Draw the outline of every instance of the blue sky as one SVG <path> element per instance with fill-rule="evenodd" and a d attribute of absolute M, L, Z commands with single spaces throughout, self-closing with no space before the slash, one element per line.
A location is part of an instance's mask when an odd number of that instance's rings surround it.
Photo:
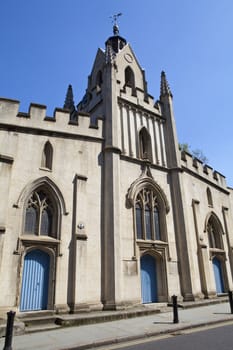
<path fill-rule="evenodd" d="M 233 187 L 233 164 L 231 155 L 233 151 L 233 112 L 232 108 L 233 94 L 232 82 L 233 74 L 233 0 L 227 0 L 95 0 L 89 1 L 75 0 L 1 0 L 0 21 L 0 96 L 20 100 L 20 111 L 27 112 L 30 103 L 34 102 L 47 105 L 47 115 L 52 115 L 55 107 L 62 107 L 68 84 L 72 84 L 76 104 L 81 99 L 85 92 L 87 81 L 98 47 L 104 48 L 105 41 L 112 33 L 111 15 L 120 12 L 124 13 L 119 19 L 120 34 L 127 39 L 134 51 L 141 65 L 145 69 L 149 92 L 157 99 L 159 97 L 160 73 L 165 70 L 174 98 L 174 107 L 179 142 L 190 144 L 191 149 L 201 149 L 209 160 L 209 165 L 226 176 L 228 185 Z"/>

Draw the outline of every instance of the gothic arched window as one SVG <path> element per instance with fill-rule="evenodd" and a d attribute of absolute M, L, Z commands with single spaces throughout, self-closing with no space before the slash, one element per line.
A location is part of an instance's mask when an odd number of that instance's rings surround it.
<path fill-rule="evenodd" d="M 53 151 L 53 149 L 51 143 L 48 141 L 47 141 L 44 146 L 42 154 L 42 160 L 41 165 L 44 169 L 45 168 L 52 170 Z"/>
<path fill-rule="evenodd" d="M 133 70 L 128 66 L 125 70 L 125 85 L 129 86 L 133 88 L 135 87 L 135 82 Z"/>
<path fill-rule="evenodd" d="M 136 226 L 137 233 L 136 234 L 137 239 L 150 240 L 161 240 L 161 227 L 160 216 L 159 214 L 160 210 L 157 196 L 153 189 L 147 188 L 143 188 L 138 194 L 136 200 L 135 208 Z"/>
<path fill-rule="evenodd" d="M 151 142 L 151 138 L 149 133 L 145 127 L 144 127 L 140 130 L 139 135 L 139 140 L 140 154 L 140 158 L 143 159 L 148 160 L 152 162 L 152 151 Z"/>
<path fill-rule="evenodd" d="M 103 82 L 102 71 L 98 71 L 96 78 L 96 84 L 97 90 L 100 90 Z"/>
<path fill-rule="evenodd" d="M 223 248 L 221 234 L 221 230 L 219 226 L 214 217 L 210 217 L 210 218 L 207 225 L 208 238 L 209 242 L 209 247 L 212 248 L 222 249 Z"/>
<path fill-rule="evenodd" d="M 56 217 L 57 215 L 54 203 L 53 202 L 47 192 L 42 189 L 40 189 L 33 192 L 30 197 L 27 203 L 25 215 L 25 219 L 24 232 L 26 234 L 41 236 L 48 236 L 56 238 Z"/>
<path fill-rule="evenodd" d="M 135 82 L 135 78 L 133 70 L 128 66 L 125 70 L 125 86 L 127 86 L 131 88 L 132 90 L 132 95 L 136 96 Z"/>

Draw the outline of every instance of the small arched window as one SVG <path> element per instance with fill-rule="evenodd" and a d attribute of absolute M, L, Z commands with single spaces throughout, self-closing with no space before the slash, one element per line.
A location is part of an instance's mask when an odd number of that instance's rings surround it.
<path fill-rule="evenodd" d="M 209 188 L 208 187 L 206 191 L 208 204 L 210 207 L 213 207 L 212 193 L 211 192 Z"/>
<path fill-rule="evenodd" d="M 47 236 L 56 237 L 56 217 L 57 215 L 54 203 L 51 201 L 49 194 L 44 191 L 42 188 L 33 192 L 28 200 L 25 213 L 25 217 L 24 234 L 27 234 L 41 236 Z"/>
<path fill-rule="evenodd" d="M 100 90 L 103 82 L 102 71 L 98 71 L 96 78 L 96 87 L 98 91 Z"/>
<path fill-rule="evenodd" d="M 48 168 L 46 169 L 52 170 L 53 152 L 53 148 L 50 142 L 48 141 L 47 141 L 44 146 L 42 154 L 42 159 L 41 166 L 44 168 Z"/>
<path fill-rule="evenodd" d="M 133 70 L 128 66 L 125 70 L 125 86 L 131 87 L 132 89 L 132 95 L 136 95 L 135 84 L 135 78 Z"/>
<path fill-rule="evenodd" d="M 140 130 L 139 135 L 139 139 L 140 157 L 142 159 L 149 160 L 151 163 L 152 161 L 152 151 L 151 142 L 151 138 L 149 133 L 145 127 L 144 127 Z"/>

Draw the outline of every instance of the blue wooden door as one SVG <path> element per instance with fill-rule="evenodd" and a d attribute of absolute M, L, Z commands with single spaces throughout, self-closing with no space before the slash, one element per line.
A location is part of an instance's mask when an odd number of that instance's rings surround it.
<path fill-rule="evenodd" d="M 217 294 L 225 292 L 224 291 L 224 285 L 222 275 L 221 263 L 220 260 L 215 257 L 212 262 L 213 262 L 214 276 L 215 276 L 216 290 Z"/>
<path fill-rule="evenodd" d="M 157 287 L 156 266 L 156 262 L 154 258 L 152 256 L 148 255 L 144 255 L 141 259 L 141 282 L 142 302 L 145 303 L 149 303 L 156 302 L 157 300 Z"/>
<path fill-rule="evenodd" d="M 22 282 L 21 296 L 20 309 L 21 311 L 40 310 L 47 309 L 48 299 L 49 274 L 50 260 L 49 255 L 44 252 L 40 250 L 34 250 L 25 255 Z"/>

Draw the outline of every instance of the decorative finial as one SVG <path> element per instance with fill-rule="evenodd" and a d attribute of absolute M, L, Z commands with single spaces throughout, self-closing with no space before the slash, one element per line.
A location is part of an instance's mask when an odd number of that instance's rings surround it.
<path fill-rule="evenodd" d="M 161 81 L 160 92 L 160 96 L 168 96 L 172 97 L 172 93 L 171 92 L 170 87 L 166 78 L 166 75 L 164 71 L 162 71 L 161 74 Z"/>
<path fill-rule="evenodd" d="M 73 96 L 73 92 L 72 85 L 69 85 L 67 91 L 65 100 L 63 108 L 68 109 L 70 112 L 70 121 L 77 122 L 77 117 L 78 119 L 77 113 L 74 102 Z"/>
<path fill-rule="evenodd" d="M 72 85 L 69 85 L 67 91 L 65 100 L 63 108 L 72 110 L 74 107 L 75 109 L 73 97 L 73 92 Z"/>
<path fill-rule="evenodd" d="M 115 14 L 109 17 L 112 19 L 113 27 L 113 33 L 115 36 L 119 35 L 119 28 L 117 23 L 118 17 L 122 16 L 122 13 L 117 13 L 119 14 Z"/>

